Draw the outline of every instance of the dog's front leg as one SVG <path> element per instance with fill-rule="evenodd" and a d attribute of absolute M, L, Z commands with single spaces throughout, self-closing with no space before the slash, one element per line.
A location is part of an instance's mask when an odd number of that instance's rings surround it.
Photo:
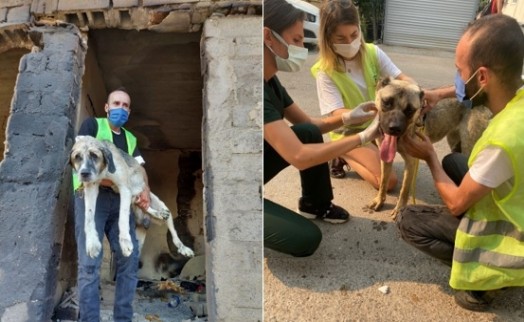
<path fill-rule="evenodd" d="M 371 203 L 368 207 L 376 211 L 380 210 L 384 203 L 386 198 L 387 187 L 389 179 L 392 169 L 392 163 L 387 163 L 381 160 L 381 178 L 378 192 L 377 196 L 373 199 Z"/>
<path fill-rule="evenodd" d="M 392 219 L 396 219 L 397 216 L 401 208 L 407 205 L 411 186 L 412 184 L 416 166 L 416 159 L 406 154 L 401 154 L 405 162 L 405 166 L 403 175 L 403 179 L 401 189 L 397 203 L 391 214 Z"/>
<path fill-rule="evenodd" d="M 99 188 L 99 184 L 97 183 L 88 184 L 84 183 L 84 190 L 85 212 L 84 230 L 86 238 L 86 254 L 92 258 L 96 258 L 99 254 L 102 248 L 102 245 L 100 239 L 96 230 L 95 217 L 96 204 L 98 195 Z"/>
<path fill-rule="evenodd" d="M 120 208 L 118 225 L 119 229 L 119 242 L 121 249 L 123 255 L 127 257 L 130 256 L 133 250 L 133 245 L 130 234 L 130 228 L 129 223 L 130 217 L 130 207 L 132 198 L 131 191 L 127 187 L 123 187 L 119 186 L 120 200 Z"/>

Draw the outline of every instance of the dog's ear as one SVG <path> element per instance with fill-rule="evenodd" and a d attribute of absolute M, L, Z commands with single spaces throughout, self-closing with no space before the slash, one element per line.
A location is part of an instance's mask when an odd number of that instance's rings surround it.
<path fill-rule="evenodd" d="M 381 78 L 378 83 L 377 86 L 377 90 L 386 86 L 391 83 L 391 77 L 388 76 L 388 77 Z"/>
<path fill-rule="evenodd" d="M 105 160 L 108 167 L 108 171 L 111 173 L 115 173 L 116 169 L 112 153 L 107 147 L 104 146 L 100 148 L 104 157 Z"/>
<path fill-rule="evenodd" d="M 73 150 L 70 154 L 69 158 L 69 162 L 70 166 L 74 169 L 74 165 L 73 158 L 74 151 Z"/>

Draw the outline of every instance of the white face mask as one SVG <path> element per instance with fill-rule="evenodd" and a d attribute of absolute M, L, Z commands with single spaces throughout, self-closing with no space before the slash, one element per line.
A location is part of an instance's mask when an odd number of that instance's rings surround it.
<path fill-rule="evenodd" d="M 354 58 L 358 52 L 360 48 L 361 44 L 361 34 L 359 31 L 359 36 L 349 44 L 333 44 L 335 52 L 345 58 L 350 59 Z"/>
<path fill-rule="evenodd" d="M 275 32 L 271 31 L 274 36 L 283 44 L 287 47 L 288 51 L 288 57 L 289 58 L 285 59 L 279 56 L 268 46 L 268 48 L 275 56 L 278 71 L 295 72 L 299 71 L 306 60 L 308 55 L 308 49 L 306 48 L 296 46 L 287 44 L 285 40 L 279 35 Z"/>

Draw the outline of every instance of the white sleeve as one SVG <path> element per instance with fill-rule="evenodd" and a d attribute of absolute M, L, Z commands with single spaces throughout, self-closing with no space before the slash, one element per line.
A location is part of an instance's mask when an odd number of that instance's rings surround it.
<path fill-rule="evenodd" d="M 511 162 L 508 155 L 502 148 L 494 146 L 489 146 L 480 152 L 469 170 L 470 175 L 474 181 L 490 188 L 496 188 L 514 176 L 512 171 Z"/>
<path fill-rule="evenodd" d="M 337 109 L 344 108 L 342 96 L 335 84 L 331 79 L 325 72 L 319 71 L 316 78 L 317 90 L 318 98 L 320 109 L 321 115 L 326 115 L 332 112 Z"/>
<path fill-rule="evenodd" d="M 143 156 L 138 156 L 133 158 L 141 165 L 144 165 L 145 164 L 145 160 L 141 157 Z"/>
<path fill-rule="evenodd" d="M 401 71 L 392 61 L 386 54 L 382 49 L 377 46 L 376 45 L 377 50 L 378 60 L 380 67 L 380 72 L 382 77 L 390 76 L 394 78 L 398 77 L 401 73 Z"/>

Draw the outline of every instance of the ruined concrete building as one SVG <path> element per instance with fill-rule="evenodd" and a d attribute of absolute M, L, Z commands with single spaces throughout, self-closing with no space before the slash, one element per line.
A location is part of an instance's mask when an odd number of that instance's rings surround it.
<path fill-rule="evenodd" d="M 71 172 L 67 159 L 79 125 L 88 116 L 105 117 L 103 108 L 109 91 L 124 86 L 130 94 L 132 115 L 126 126 L 137 136 L 152 190 L 163 199 L 177 217 L 175 224 L 182 240 L 199 254 L 205 254 L 208 310 L 210 321 L 256 321 L 262 319 L 262 285 L 261 118 L 262 94 L 261 0 L 241 1 L 153 0 L 1 0 L 0 5 L 0 143 L 0 248 L 0 321 L 49 321 L 53 308 L 62 292 L 76 282 L 76 259 L 74 241 Z M 143 256 L 150 256 L 140 274 L 162 274 L 151 267 L 161 252 L 176 253 L 164 228 L 152 234 L 160 236 L 157 240 L 147 240 Z"/>

